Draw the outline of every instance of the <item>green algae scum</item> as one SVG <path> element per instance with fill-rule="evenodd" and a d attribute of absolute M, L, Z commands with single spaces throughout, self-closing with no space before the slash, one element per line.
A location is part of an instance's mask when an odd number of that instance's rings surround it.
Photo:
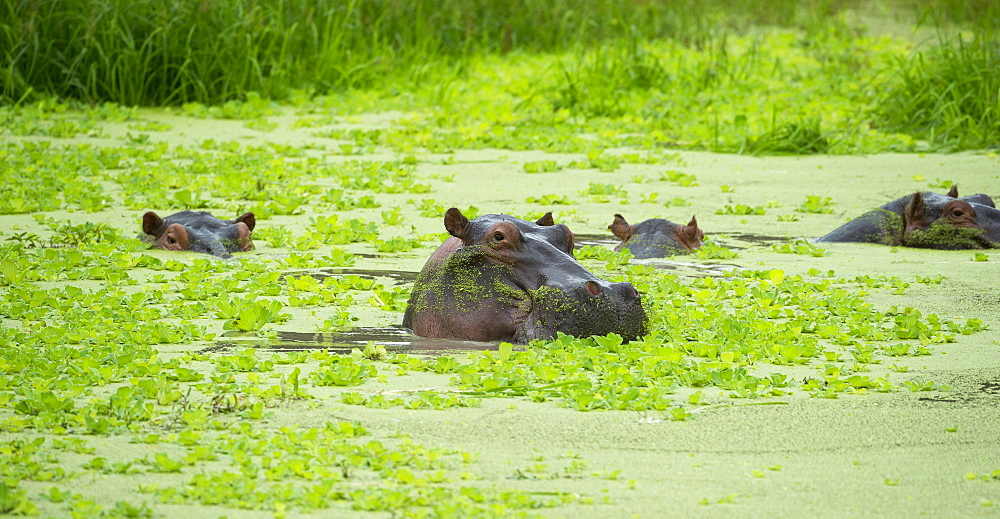
<path fill-rule="evenodd" d="M 746 2 L 287 2 L 88 2 L 0 2 L 0 457 L 0 515 L 49 517 L 988 517 L 1000 515 L 1000 302 L 996 288 L 998 252 L 983 248 L 982 231 L 935 223 L 904 238 L 897 213 L 873 219 L 888 244 L 814 241 L 890 200 L 920 192 L 999 193 L 997 6 L 990 2 L 770 3 L 767 10 Z M 454 310 L 481 305 L 478 296 L 526 298 L 505 284 L 484 286 L 476 266 L 446 286 L 417 274 L 444 238 L 442 218 L 451 206 L 468 216 L 502 213 L 533 221 L 548 212 L 589 243 L 575 252 L 583 267 L 610 283 L 632 283 L 649 318 L 638 337 L 565 335 L 519 344 L 419 338 L 401 329 L 404 313 L 450 298 Z M 224 258 L 151 248 L 140 239 L 143 214 L 186 210 L 224 216 L 254 213 L 253 249 Z M 689 254 L 642 260 L 618 251 L 607 225 L 615 213 L 680 222 L 696 213 L 705 245 Z M 541 289 L 529 295 L 552 327 L 592 315 L 557 291 Z"/>

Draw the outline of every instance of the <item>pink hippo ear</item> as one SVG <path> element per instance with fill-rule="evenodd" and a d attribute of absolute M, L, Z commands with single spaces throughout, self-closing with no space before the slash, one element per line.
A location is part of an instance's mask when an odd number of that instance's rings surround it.
<path fill-rule="evenodd" d="M 949 191 L 946 196 L 954 198 L 958 198 L 958 193 L 957 184 L 952 184 L 952 185 Z"/>
<path fill-rule="evenodd" d="M 254 247 L 252 240 L 252 232 L 255 226 L 255 215 L 251 212 L 247 212 L 234 219 L 233 222 L 237 225 L 238 233 L 237 242 L 241 251 L 248 251 L 253 249 Z"/>
<path fill-rule="evenodd" d="M 615 214 L 613 223 L 607 227 L 613 234 L 624 242 L 627 242 L 635 233 L 635 226 L 629 225 L 627 221 L 619 214 Z"/>
<path fill-rule="evenodd" d="M 247 212 L 233 220 L 234 223 L 244 223 L 250 232 L 255 228 L 255 215 L 251 212 Z"/>
<path fill-rule="evenodd" d="M 677 234 L 680 244 L 690 250 L 698 249 L 703 245 L 702 240 L 704 233 L 698 226 L 695 216 L 694 215 L 687 225 L 678 228 Z"/>
<path fill-rule="evenodd" d="M 446 211 L 444 221 L 446 230 L 452 235 L 460 239 L 464 242 L 467 242 L 471 224 L 467 218 L 456 208 L 451 208 Z"/>
<path fill-rule="evenodd" d="M 544 226 L 553 226 L 555 223 L 551 212 L 548 212 L 540 218 L 535 222 L 537 225 Z"/>
<path fill-rule="evenodd" d="M 916 192 L 904 209 L 903 214 L 905 232 L 924 229 L 931 223 L 926 221 L 926 207 L 920 192 Z"/>
<path fill-rule="evenodd" d="M 143 214 L 143 219 L 142 228 L 144 233 L 151 236 L 158 237 L 164 232 L 164 223 L 162 218 L 158 216 L 155 212 L 150 211 Z"/>

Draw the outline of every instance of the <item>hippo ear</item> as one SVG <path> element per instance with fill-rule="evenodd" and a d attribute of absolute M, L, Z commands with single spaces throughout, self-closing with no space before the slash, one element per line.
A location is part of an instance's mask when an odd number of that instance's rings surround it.
<path fill-rule="evenodd" d="M 237 232 L 237 236 L 236 243 L 239 248 L 238 250 L 245 251 L 253 250 L 254 246 L 252 240 L 252 231 L 253 217 L 248 224 L 247 222 L 236 222 Z"/>
<path fill-rule="evenodd" d="M 634 226 L 629 225 L 627 221 L 619 214 L 615 214 L 613 223 L 607 227 L 613 234 L 624 242 L 629 240 L 635 233 Z"/>
<path fill-rule="evenodd" d="M 162 218 L 158 216 L 155 212 L 149 211 L 144 214 L 143 217 L 142 229 L 145 234 L 157 237 L 164 231 L 164 223 Z"/>
<path fill-rule="evenodd" d="M 682 245 L 691 250 L 698 249 L 703 245 L 702 240 L 704 234 L 698 226 L 695 216 L 694 215 L 686 226 L 681 226 L 678 230 L 678 236 Z"/>
<path fill-rule="evenodd" d="M 555 223 L 551 212 L 548 212 L 535 222 L 536 224 L 542 226 L 553 226 Z"/>
<path fill-rule="evenodd" d="M 929 223 L 925 221 L 926 211 L 926 206 L 920 192 L 916 192 L 904 209 L 903 214 L 905 231 L 909 231 L 926 228 Z"/>
<path fill-rule="evenodd" d="M 251 212 L 247 212 L 233 220 L 234 223 L 244 223 L 251 232 L 255 228 L 255 215 Z"/>
<path fill-rule="evenodd" d="M 467 239 L 471 225 L 468 219 L 456 208 L 451 208 L 446 211 L 444 221 L 446 230 L 452 235 L 463 240 L 463 242 Z"/>
<path fill-rule="evenodd" d="M 946 196 L 954 198 L 958 198 L 958 193 L 957 184 L 952 184 L 952 185 L 949 191 Z"/>

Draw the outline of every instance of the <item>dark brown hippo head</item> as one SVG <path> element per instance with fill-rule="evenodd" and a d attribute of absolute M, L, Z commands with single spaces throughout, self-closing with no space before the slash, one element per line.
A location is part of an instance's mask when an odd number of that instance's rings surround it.
<path fill-rule="evenodd" d="M 645 335 L 647 318 L 636 289 L 629 283 L 611 283 L 592 274 L 573 257 L 573 234 L 566 225 L 553 223 L 550 213 L 534 223 L 502 214 L 484 215 L 470 221 L 457 208 L 447 210 L 444 220 L 445 227 L 452 236 L 438 248 L 421 271 L 415 284 L 402 323 L 419 336 L 524 343 L 532 340 L 554 338 L 558 332 L 579 336 L 619 334 L 627 341 Z"/>
<path fill-rule="evenodd" d="M 694 216 L 687 225 L 679 224 L 663 219 L 657 218 L 649 219 L 635 225 L 631 225 L 619 214 L 615 214 L 613 223 L 607 227 L 617 237 L 623 241 L 614 250 L 619 251 L 623 249 L 629 250 L 637 258 L 647 258 L 662 257 L 686 253 L 701 247 L 704 234 L 699 227 Z"/>
<path fill-rule="evenodd" d="M 929 192 L 918 192 L 891 201 L 877 209 L 863 214 L 818 240 L 824 242 L 857 242 L 947 250 L 994 248 L 1000 246 L 1000 212 L 996 209 L 992 198 L 983 193 L 959 198 L 957 186 L 953 186 L 946 195 Z"/>
<path fill-rule="evenodd" d="M 994 207 L 992 199 L 983 193 L 962 198 L 920 193 L 912 195 L 903 212 L 904 228 L 902 242 L 904 246 L 950 250 L 995 248 L 1000 246 L 1000 212 Z"/>
<path fill-rule="evenodd" d="M 231 252 L 246 251 L 253 249 L 251 237 L 255 224 L 255 217 L 252 212 L 248 212 L 232 220 L 219 219 L 204 211 L 182 211 L 163 218 L 151 211 L 143 214 L 143 240 L 152 243 L 154 247 L 178 251 L 187 250 L 211 254 L 224 258 L 231 258 Z"/>

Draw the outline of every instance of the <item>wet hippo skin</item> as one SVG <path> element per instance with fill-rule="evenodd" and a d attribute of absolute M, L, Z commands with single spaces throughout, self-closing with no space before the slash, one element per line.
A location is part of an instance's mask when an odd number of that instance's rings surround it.
<path fill-rule="evenodd" d="M 638 291 L 629 283 L 612 283 L 597 277 L 581 265 L 573 255 L 573 234 L 566 225 L 555 224 L 549 213 L 535 223 L 500 214 L 484 215 L 470 221 L 456 208 L 446 211 L 444 225 L 452 236 L 438 248 L 424 266 L 415 283 L 402 324 L 419 336 L 524 343 L 536 339 L 551 339 L 560 332 L 577 336 L 620 334 L 626 341 L 645 335 L 647 318 Z"/>
<path fill-rule="evenodd" d="M 620 214 L 615 214 L 613 223 L 607 227 L 617 237 L 623 241 L 615 247 L 615 251 L 628 250 L 638 259 L 661 257 L 684 254 L 701 247 L 704 234 L 698 226 L 695 216 L 690 220 L 687 225 L 679 224 L 660 218 L 649 219 L 631 226 Z"/>
<path fill-rule="evenodd" d="M 1000 246 L 1000 210 L 996 209 L 992 198 L 985 194 L 979 194 L 958 198 L 957 186 L 953 186 L 947 194 L 943 195 L 931 192 L 917 192 L 891 201 L 874 210 L 865 213 L 818 239 L 819 242 L 854 242 L 946 250 L 995 248 Z"/>
<path fill-rule="evenodd" d="M 232 220 L 225 220 L 215 217 L 206 211 L 182 211 L 163 218 L 151 211 L 144 214 L 142 223 L 143 233 L 140 238 L 155 247 L 178 251 L 187 250 L 215 255 L 224 258 L 230 258 L 232 252 L 246 251 L 254 249 L 251 238 L 255 223 L 255 217 L 252 212 L 248 212 Z"/>

